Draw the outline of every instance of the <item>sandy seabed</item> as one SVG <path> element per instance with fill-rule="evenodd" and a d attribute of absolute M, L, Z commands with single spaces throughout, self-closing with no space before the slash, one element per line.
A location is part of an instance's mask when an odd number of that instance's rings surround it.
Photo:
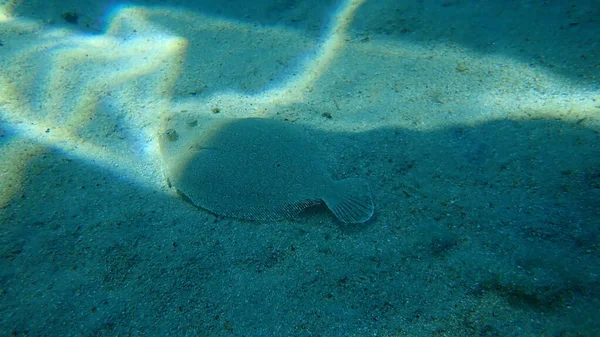
<path fill-rule="evenodd" d="M 600 8 L 595 1 L 273 1 L 247 3 L 234 0 L 117 3 L 113 1 L 4 1 L 0 6 L 0 336 L 531 336 L 576 337 L 600 335 L 600 119 Z M 329 164 L 334 178 L 360 177 L 369 181 L 376 213 L 366 224 L 343 225 L 322 205 L 287 220 L 272 222 L 241 221 L 217 216 L 185 202 L 167 183 L 157 139 L 169 121 L 184 113 L 205 122 L 223 118 L 265 117 L 305 125 L 336 160 Z"/>

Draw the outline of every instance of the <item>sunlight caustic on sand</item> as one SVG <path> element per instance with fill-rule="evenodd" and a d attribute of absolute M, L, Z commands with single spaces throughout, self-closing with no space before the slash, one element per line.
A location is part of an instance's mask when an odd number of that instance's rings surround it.
<path fill-rule="evenodd" d="M 159 188 L 156 142 L 154 138 L 161 118 L 171 104 L 173 86 L 180 74 L 180 67 L 183 62 L 187 43 L 184 38 L 168 34 L 148 20 L 149 16 L 160 9 L 129 6 L 122 6 L 116 9 L 104 34 L 95 36 L 82 34 L 62 28 L 51 28 L 38 34 L 42 38 L 32 38 L 9 58 L 2 61 L 5 70 L 0 75 L 0 114 L 6 130 L 17 137 L 5 145 L 21 149 L 19 139 L 24 138 L 36 143 L 61 150 L 69 156 L 78 157 L 134 180 L 147 187 Z M 350 1 L 332 26 L 331 35 L 326 37 L 323 45 L 334 47 L 339 44 L 338 39 L 360 1 Z M 305 84 L 334 57 L 326 48 L 321 48 L 322 60 L 314 60 L 308 75 L 301 79 Z M 114 139 L 102 140 L 88 130 L 96 126 L 100 129 L 107 127 L 98 118 L 102 112 L 115 130 L 103 131 L 103 136 L 108 137 L 117 134 L 116 138 L 129 143 L 124 146 Z M 23 23 L 12 19 L 12 7 L 6 5 L 0 8 L 0 20 L 17 26 Z M 292 85 L 271 95 L 281 98 L 283 90 L 290 96 Z M 6 170 L 3 175 L 22 174 L 22 170 Z M 28 151 L 4 151 L 14 157 Z M 3 179 L 15 182 L 22 179 Z"/>
<path fill-rule="evenodd" d="M 16 1 L 8 1 L 7 0 L 5 4 L 0 5 L 0 23 L 4 23 L 12 21 L 14 18 L 13 14 L 15 7 L 22 1 L 18 1 L 14 0 Z"/>
<path fill-rule="evenodd" d="M 178 76 L 187 44 L 185 39 L 160 32 L 154 33 L 140 33 L 130 37 L 124 37 L 118 29 L 109 28 L 111 34 L 85 35 L 59 28 L 49 30 L 33 36 L 8 59 L 1 60 L 3 70 L 0 74 L 0 116 L 6 133 L 13 136 L 7 142 L 6 147 L 24 148 L 23 138 L 48 147 L 61 150 L 68 156 L 78 157 L 150 188 L 157 188 L 160 180 L 159 170 L 150 161 L 141 159 L 155 156 L 154 131 L 151 125 L 156 125 L 161 112 L 169 107 L 174 83 Z M 3 170 L 3 181 L 22 181 L 8 176 L 23 173 L 22 170 Z M 5 162 L 20 162 L 19 153 L 29 156 L 31 151 L 7 151 L 13 157 Z M 121 23 L 131 16 L 117 17 Z"/>
<path fill-rule="evenodd" d="M 366 0 L 348 0 L 332 16 L 331 24 L 319 47 L 315 53 L 313 58 L 307 60 L 302 71 L 298 76 L 290 78 L 281 88 L 277 88 L 265 93 L 266 99 L 274 102 L 278 104 L 288 104 L 304 100 L 308 92 L 307 88 L 321 77 L 323 73 L 327 71 L 331 64 L 337 56 L 337 52 L 344 46 L 344 41 L 347 37 L 346 33 L 350 26 L 353 18 L 360 5 Z"/>
<path fill-rule="evenodd" d="M 364 43 L 353 39 L 349 31 L 365 0 L 347 0 L 330 14 L 329 24 L 321 37 L 312 43 L 313 49 L 293 69 L 295 73 L 279 73 L 273 82 L 264 84 L 257 93 L 221 87 L 208 95 L 184 98 L 175 96 L 177 82 L 187 75 L 183 72 L 191 42 L 199 43 L 207 50 L 221 48 L 220 38 L 250 32 L 264 36 L 307 39 L 299 33 L 284 27 L 263 27 L 174 8 L 125 5 L 113 8 L 103 34 L 94 35 L 13 16 L 17 1 L 0 6 L 0 32 L 5 44 L 0 62 L 0 120 L 5 133 L 11 135 L 4 145 L 14 162 L 28 162 L 18 155 L 29 156 L 33 152 L 21 150 L 33 144 L 59 149 L 69 156 L 77 157 L 152 189 L 164 189 L 156 135 L 164 128 L 163 120 L 182 110 L 195 111 L 205 117 L 273 117 L 277 110 L 290 106 L 307 104 L 337 111 L 335 123 L 318 126 L 339 131 L 362 131 L 389 126 L 425 130 L 464 124 L 480 123 L 501 118 L 558 118 L 595 124 L 597 120 L 587 117 L 598 113 L 598 95 L 593 88 L 579 88 L 546 69 L 531 69 L 515 60 L 493 55 L 485 55 L 435 42 L 419 45 L 381 38 Z M 4 181 L 18 182 L 23 170 L 3 170 Z M 194 32 L 208 32 L 212 41 L 197 41 Z M 209 108 L 218 103 L 228 114 L 211 114 Z M 457 64 L 469 59 L 469 71 L 456 72 Z M 247 48 L 252 51 L 257 42 L 249 39 Z M 212 78 L 192 79 L 211 83 Z M 233 57 L 222 63 L 238 61 Z"/>

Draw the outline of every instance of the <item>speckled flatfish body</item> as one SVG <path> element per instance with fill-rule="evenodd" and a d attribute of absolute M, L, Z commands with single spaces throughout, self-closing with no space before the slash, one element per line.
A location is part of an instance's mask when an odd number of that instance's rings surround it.
<path fill-rule="evenodd" d="M 171 183 L 193 203 L 219 215 L 250 220 L 275 220 L 292 216 L 311 206 L 324 202 L 340 221 L 347 223 L 359 223 L 367 221 L 372 215 L 374 207 L 368 185 L 360 179 L 349 179 L 334 181 L 327 170 L 325 154 L 303 127 L 295 124 L 268 119 L 248 118 L 244 119 L 225 119 L 210 124 L 205 130 L 186 140 L 186 146 L 176 145 L 180 140 L 176 129 L 168 129 L 161 138 L 161 148 Z"/>

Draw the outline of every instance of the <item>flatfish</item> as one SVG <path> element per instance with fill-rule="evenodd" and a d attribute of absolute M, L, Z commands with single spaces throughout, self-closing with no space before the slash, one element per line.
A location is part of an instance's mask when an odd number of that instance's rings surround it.
<path fill-rule="evenodd" d="M 328 171 L 326 154 L 303 126 L 277 120 L 258 118 L 237 118 L 214 121 L 201 127 L 192 121 L 183 126 L 184 130 L 170 128 L 164 131 L 160 138 L 161 150 L 169 182 L 190 201 L 197 206 L 223 216 L 251 220 L 270 221 L 291 217 L 309 207 L 324 202 L 337 218 L 344 223 L 361 223 L 369 220 L 375 210 L 368 184 L 363 180 L 354 178 L 334 181 Z"/>

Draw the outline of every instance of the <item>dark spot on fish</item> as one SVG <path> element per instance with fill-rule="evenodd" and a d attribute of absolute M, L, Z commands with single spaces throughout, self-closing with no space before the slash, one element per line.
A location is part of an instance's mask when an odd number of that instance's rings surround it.
<path fill-rule="evenodd" d="M 76 12 L 70 11 L 66 12 L 63 12 L 60 17 L 68 23 L 73 24 L 78 24 L 79 15 Z"/>

